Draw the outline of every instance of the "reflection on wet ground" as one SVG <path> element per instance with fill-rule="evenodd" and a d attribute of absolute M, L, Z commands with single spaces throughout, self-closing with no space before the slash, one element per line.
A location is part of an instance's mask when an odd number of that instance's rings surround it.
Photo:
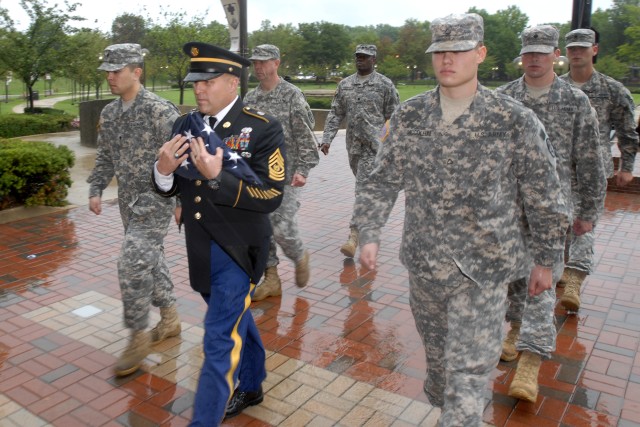
<path fill-rule="evenodd" d="M 183 333 L 156 346 L 145 362 L 144 369 L 125 379 L 115 379 L 111 367 L 127 342 L 115 265 L 123 235 L 116 201 L 108 201 L 101 216 L 92 215 L 85 206 L 0 225 L 0 426 L 80 425 L 187 426 L 202 358 L 202 321 L 206 306 L 189 287 L 183 235 L 172 227 L 166 242 L 166 253 L 176 287 Z M 347 165 L 343 134 L 339 135 L 330 153 L 312 173 L 303 194 L 299 222 L 311 255 L 312 278 L 307 288 L 296 288 L 292 263 L 281 256 L 280 272 L 283 280 L 283 296 L 254 303 L 251 307 L 268 352 L 265 402 L 224 423 L 229 426 L 253 425 L 434 426 L 439 412 L 429 405 L 422 389 L 426 367 L 423 347 L 409 310 L 407 274 L 398 259 L 404 198 L 401 194 L 383 234 L 379 270 L 374 273 L 341 256 L 338 249 L 347 236 L 353 198 L 353 178 Z M 506 395 L 516 362 L 498 364 L 486 393 L 485 422 L 496 425 L 638 426 L 640 422 L 640 265 L 637 261 L 640 227 L 640 195 L 608 193 L 606 214 L 597 228 L 597 272 L 588 278 L 583 293 L 583 306 L 577 316 L 557 307 L 558 349 L 541 370 L 539 400 L 534 404 L 519 402 Z M 155 309 L 151 324 L 160 317 Z"/>

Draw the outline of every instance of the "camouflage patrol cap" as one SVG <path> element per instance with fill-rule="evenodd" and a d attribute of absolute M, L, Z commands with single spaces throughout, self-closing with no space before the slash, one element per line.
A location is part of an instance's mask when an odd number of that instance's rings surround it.
<path fill-rule="evenodd" d="M 240 77 L 242 73 L 242 69 L 251 65 L 249 60 L 235 53 L 223 48 L 217 46 L 199 42 L 188 42 L 183 47 L 183 52 L 191 58 L 188 73 L 183 80 L 186 82 L 205 81 L 210 80 L 226 73 Z"/>
<path fill-rule="evenodd" d="M 565 39 L 567 48 L 572 47 L 590 47 L 596 44 L 596 36 L 594 31 L 590 29 L 583 29 L 574 30 L 566 34 Z"/>
<path fill-rule="evenodd" d="M 480 15 L 473 13 L 469 14 L 454 14 L 441 18 L 434 19 L 431 25 L 432 39 L 432 43 L 425 53 L 455 51 L 468 51 L 475 48 L 484 38 L 483 19 Z"/>
<path fill-rule="evenodd" d="M 108 46 L 104 51 L 102 58 L 103 62 L 97 69 L 108 72 L 121 70 L 121 69 L 130 64 L 138 64 L 144 62 L 143 50 L 139 44 L 129 43 L 123 44 L 116 44 Z"/>
<path fill-rule="evenodd" d="M 251 57 L 247 58 L 250 60 L 263 60 L 280 59 L 280 51 L 278 47 L 274 45 L 268 44 L 263 44 L 255 47 L 253 50 Z"/>
<path fill-rule="evenodd" d="M 375 45 L 371 44 L 360 44 L 356 46 L 355 55 L 362 54 L 370 56 L 377 56 L 377 48 Z"/>
<path fill-rule="evenodd" d="M 520 53 L 521 55 L 527 53 L 539 53 L 546 54 L 553 53 L 558 46 L 559 32 L 554 26 L 548 25 L 541 25 L 527 28 L 521 33 L 522 47 Z"/>

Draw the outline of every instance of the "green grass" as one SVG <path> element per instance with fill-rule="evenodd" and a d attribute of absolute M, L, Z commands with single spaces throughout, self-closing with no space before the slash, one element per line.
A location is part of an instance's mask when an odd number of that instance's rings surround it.
<path fill-rule="evenodd" d="M 399 84 L 397 87 L 401 101 L 404 101 L 422 92 L 432 89 L 435 85 L 421 85 Z M 71 115 L 79 116 L 79 102 L 69 99 L 55 104 L 53 108 L 60 109 Z M 11 99 L 6 104 L 3 98 L 0 102 L 0 114 L 7 114 L 12 113 L 12 109 L 17 105 L 26 103 L 24 99 Z M 178 105 L 179 101 L 179 89 L 172 89 L 155 92 L 159 95 Z M 329 89 L 335 89 L 335 83 L 328 83 L 324 84 L 299 84 L 300 90 Z M 184 91 L 184 105 L 196 105 L 192 89 L 189 88 Z M 636 106 L 640 105 L 640 93 L 631 93 Z M 112 95 L 104 95 L 104 97 L 112 97 Z M 254 83 L 250 88 L 255 85 Z"/>

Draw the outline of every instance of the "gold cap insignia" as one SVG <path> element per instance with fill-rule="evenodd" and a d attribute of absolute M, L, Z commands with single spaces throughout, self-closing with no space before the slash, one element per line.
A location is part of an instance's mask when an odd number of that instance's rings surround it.
<path fill-rule="evenodd" d="M 199 49 L 196 47 L 192 47 L 191 50 L 191 54 L 193 57 L 197 57 L 199 54 Z"/>

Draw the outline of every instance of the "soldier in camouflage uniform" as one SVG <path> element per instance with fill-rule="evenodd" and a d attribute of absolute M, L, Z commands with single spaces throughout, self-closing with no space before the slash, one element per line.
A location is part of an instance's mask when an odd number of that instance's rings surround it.
<path fill-rule="evenodd" d="M 356 180 L 355 195 L 359 193 L 361 185 L 372 170 L 379 144 L 380 134 L 385 124 L 399 103 L 399 95 L 391 80 L 375 71 L 375 66 L 377 50 L 375 45 L 360 44 L 356 47 L 355 56 L 357 72 L 341 81 L 338 86 L 329 114 L 326 120 L 320 150 L 327 156 L 332 141 L 336 135 L 342 121 L 346 119 L 346 147 L 348 152 L 349 164 Z M 358 244 L 358 232 L 353 214 L 350 223 L 350 234 L 346 242 L 340 249 L 343 254 L 348 257 L 354 257 Z"/>
<path fill-rule="evenodd" d="M 405 192 L 405 221 L 400 257 L 409 273 L 411 310 L 426 350 L 428 370 L 424 390 L 432 404 L 442 408 L 439 426 L 481 426 L 485 390 L 491 373 L 499 359 L 508 283 L 523 276 L 530 269 L 529 293 L 536 295 L 552 287 L 552 265 L 561 256 L 568 219 L 556 170 L 553 148 L 548 142 L 542 125 L 533 112 L 511 98 L 489 90 L 478 83 L 477 70 L 486 57 L 482 17 L 475 13 L 435 19 L 431 25 L 432 43 L 426 52 L 431 53 L 438 86 L 401 104 L 390 119 L 388 136 L 381 144 L 373 171 L 356 197 L 356 219 L 360 235 L 360 261 L 366 268 L 375 269 L 381 231 L 401 190 Z M 530 225 L 532 243 L 525 242 L 522 230 L 523 214 Z M 529 249 L 536 265 L 531 269 L 527 262 Z"/>
<path fill-rule="evenodd" d="M 498 92 L 509 95 L 533 110 L 544 126 L 557 158 L 556 169 L 560 180 L 563 199 L 568 201 L 572 200 L 572 193 L 577 203 L 573 207 L 569 205 L 569 216 L 576 234 L 581 235 L 593 228 L 602 210 L 606 189 L 606 178 L 599 148 L 599 138 L 597 118 L 585 94 L 557 77 L 553 69 L 554 61 L 560 54 L 558 47 L 559 31 L 548 24 L 525 29 L 521 35 L 522 43 L 521 57 L 525 73 L 521 78 L 499 88 Z M 509 388 L 509 395 L 532 402 L 536 402 L 538 391 L 538 374 L 541 360 L 550 358 L 551 352 L 555 351 L 556 335 L 554 312 L 555 302 L 555 292 L 552 288 L 534 296 L 527 295 L 527 282 L 524 278 L 509 284 L 509 304 L 506 318 L 511 324 L 511 330 L 503 343 L 502 360 L 511 361 L 522 351 L 515 376 Z M 559 280 L 564 267 L 564 259 L 558 258 L 553 271 L 553 284 Z M 572 192 L 572 182 L 576 183 Z"/>
<path fill-rule="evenodd" d="M 256 46 L 249 60 L 253 63 L 256 77 L 260 82 L 259 86 L 248 93 L 244 99 L 245 104 L 266 112 L 274 116 L 281 122 L 284 131 L 286 151 L 286 184 L 281 206 L 270 215 L 273 234 L 264 280 L 256 289 L 252 301 L 259 301 L 271 296 L 281 296 L 281 281 L 277 270 L 278 260 L 276 243 L 281 247 L 285 255 L 295 263 L 295 278 L 297 287 L 304 287 L 308 282 L 310 273 L 309 268 L 309 254 L 300 238 L 297 220 L 297 212 L 299 208 L 299 192 L 306 183 L 310 170 L 318 164 L 319 160 L 317 141 L 313 132 L 315 121 L 309 105 L 300 89 L 278 76 L 278 68 L 280 64 L 280 52 L 277 46 L 267 44 Z"/>
<path fill-rule="evenodd" d="M 97 215 L 101 213 L 101 194 L 115 175 L 118 186 L 118 202 L 125 233 L 118 264 L 118 273 L 123 303 L 125 324 L 132 332 L 129 344 L 116 364 L 115 373 L 119 376 L 131 374 L 139 368 L 141 362 L 150 351 L 150 344 L 180 334 L 181 326 L 175 306 L 175 297 L 168 267 L 164 255 L 163 240 L 167 233 L 175 205 L 173 199 L 163 198 L 155 192 L 149 178 L 149 171 L 153 166 L 158 150 L 171 133 L 172 125 L 179 115 L 177 108 L 169 102 L 146 90 L 140 83 L 143 64 L 142 51 L 139 44 L 115 44 L 105 49 L 102 63 L 98 69 L 107 72 L 107 80 L 112 93 L 119 96 L 102 110 L 98 127 L 98 146 L 95 167 L 87 180 L 90 185 L 89 194 L 89 209 Z M 151 305 L 160 307 L 161 320 L 150 333 L 146 331 Z"/>
<path fill-rule="evenodd" d="M 620 169 L 616 176 L 616 185 L 621 186 L 627 185 L 633 178 L 632 174 L 636 153 L 638 149 L 638 137 L 634 115 L 634 103 L 629 91 L 619 82 L 595 70 L 593 65 L 593 61 L 598 52 L 596 33 L 589 29 L 577 29 L 570 32 L 565 36 L 567 55 L 570 65 L 570 72 L 560 77 L 585 92 L 597 114 L 599 122 L 601 153 L 607 177 L 614 177 L 610 133 L 613 128 L 617 136 L 618 146 L 621 152 Z M 565 271 L 559 284 L 566 287 L 560 301 L 567 310 L 576 311 L 580 308 L 580 288 L 587 275 L 591 274 L 593 267 L 594 232 L 590 231 L 581 235 L 570 234 L 570 245 L 565 255 L 566 262 Z"/>

